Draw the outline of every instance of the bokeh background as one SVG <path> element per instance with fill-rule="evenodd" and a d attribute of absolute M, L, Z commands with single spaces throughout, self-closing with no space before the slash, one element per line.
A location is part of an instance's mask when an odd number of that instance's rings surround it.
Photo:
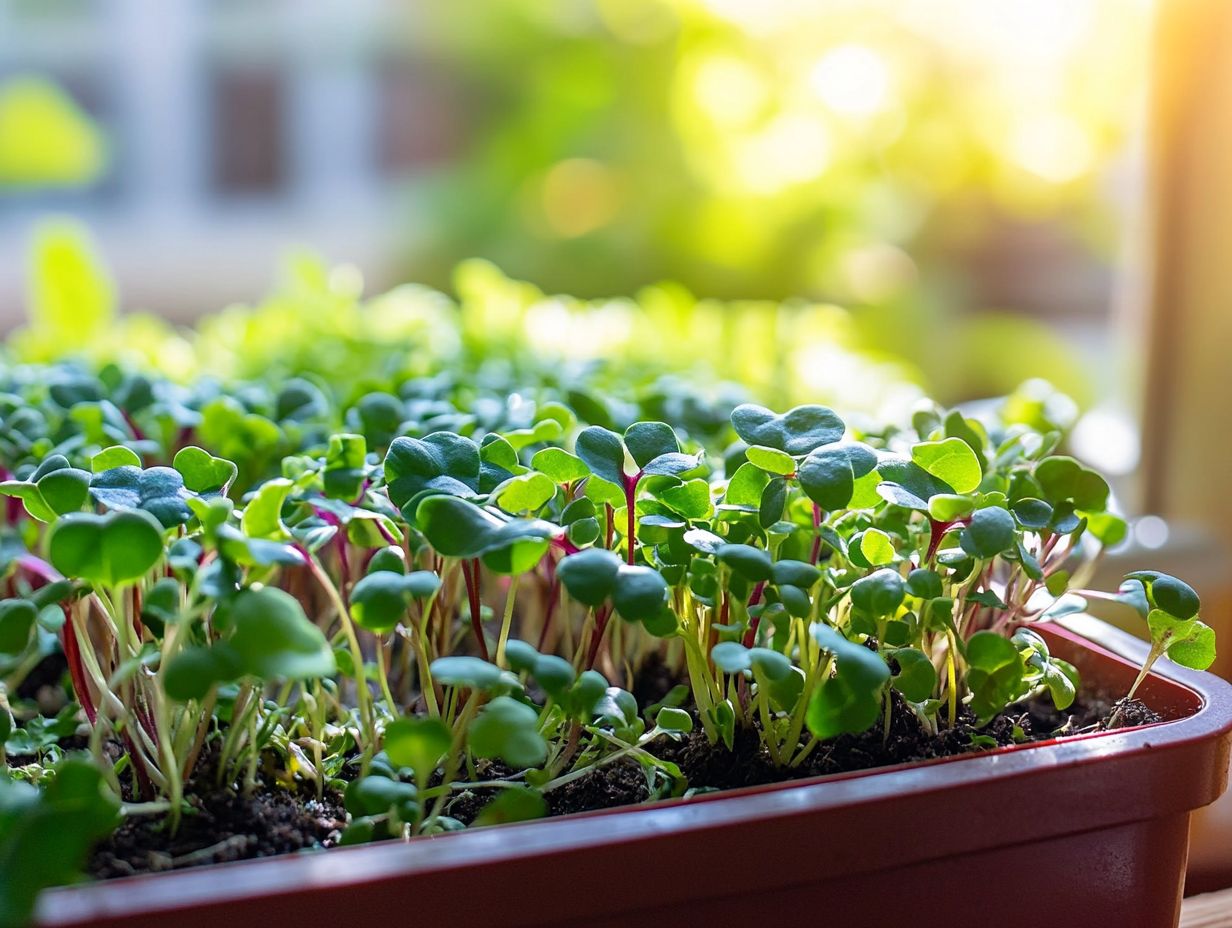
<path fill-rule="evenodd" d="M 263 292 L 288 246 L 306 246 L 361 269 L 371 290 L 408 278 L 449 291 L 458 262 L 477 256 L 545 290 L 589 298 L 629 295 L 667 280 L 698 298 L 831 301 L 851 311 L 851 345 L 904 362 L 904 375 L 945 400 L 1005 392 L 1030 375 L 1046 377 L 1088 407 L 1116 399 L 1105 374 L 1123 361 L 1107 334 L 1116 307 L 1116 281 L 1138 202 L 1151 5 L 1143 0 L 826 0 L 572 0 L 568 2 L 399 0 L 0 0 L 0 310 L 9 322 L 23 313 L 24 254 L 33 220 L 54 210 L 88 223 L 126 304 L 183 319 Z"/>
<path fill-rule="evenodd" d="M 145 0 L 0 0 L 0 325 L 16 358 L 136 350 L 176 373 L 237 374 L 269 364 L 279 335 L 331 338 L 359 298 L 410 280 L 447 293 L 467 318 L 462 333 L 543 353 L 657 361 L 743 383 L 768 400 L 824 400 L 846 409 L 900 416 L 923 394 L 954 404 L 1007 393 L 1073 425 L 1072 450 L 1109 474 L 1135 530 L 1107 569 L 1110 578 L 1143 556 L 1201 588 L 1209 620 L 1232 638 L 1232 560 L 1225 554 L 1232 498 L 1223 488 L 1232 449 L 1227 410 L 1232 397 L 1232 168 L 1232 4 L 1220 0 Z M 264 330 L 225 307 L 265 301 Z M 172 326 L 208 316 L 195 347 Z M 52 293 L 39 281 L 51 275 L 72 283 Z M 436 305 L 426 289 L 400 294 Z"/>

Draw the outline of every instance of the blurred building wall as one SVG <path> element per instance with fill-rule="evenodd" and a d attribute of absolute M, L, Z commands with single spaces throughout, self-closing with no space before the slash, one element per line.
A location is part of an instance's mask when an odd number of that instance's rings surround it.
<path fill-rule="evenodd" d="M 0 327 L 9 328 L 22 311 L 24 256 L 31 222 L 48 213 L 69 212 L 90 226 L 118 277 L 126 304 L 181 318 L 236 300 L 249 300 L 265 291 L 280 257 L 290 246 L 310 244 L 327 256 L 356 261 L 381 285 L 394 277 L 394 256 L 408 219 L 391 199 L 392 176 L 399 167 L 377 118 L 387 84 L 373 48 L 396 4 L 375 0 L 314 0 L 310 3 L 269 0 L 0 0 L 0 79 L 26 73 L 48 77 L 63 85 L 103 128 L 111 155 L 104 179 L 87 191 L 7 193 L 0 198 Z"/>

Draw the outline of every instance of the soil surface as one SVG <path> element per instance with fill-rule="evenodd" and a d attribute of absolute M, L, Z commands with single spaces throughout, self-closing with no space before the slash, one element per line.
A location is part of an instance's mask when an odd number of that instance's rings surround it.
<path fill-rule="evenodd" d="M 1045 698 L 1018 705 L 983 727 L 976 727 L 974 717 L 965 709 L 955 725 L 932 732 L 896 693 L 889 733 L 879 724 L 861 735 L 845 735 L 818 745 L 794 768 L 776 767 L 753 729 L 737 729 L 733 750 L 710 746 L 699 726 L 681 741 L 664 738 L 650 747 L 659 758 L 677 764 L 693 790 L 729 789 L 977 752 L 998 746 L 1037 741 L 1098 730 L 1115 717 L 1119 728 L 1157 722 L 1161 718 L 1137 700 L 1117 702 L 1097 694 L 1086 694 L 1065 712 L 1060 712 Z M 251 797 L 216 787 L 206 761 L 186 791 L 194 807 L 172 836 L 162 815 L 134 815 L 94 851 L 88 866 L 89 875 L 102 879 L 328 847 L 336 844 L 346 819 L 339 796 L 328 795 L 320 801 L 309 791 L 298 793 L 278 785 L 260 786 Z M 603 766 L 546 794 L 550 816 L 637 804 L 652 798 L 644 767 L 630 758 Z M 489 790 L 461 790 L 444 813 L 464 823 L 471 823 L 493 796 Z M 480 761 L 476 766 L 480 781 L 516 777 L 516 772 L 498 762 Z M 667 692 L 662 680 L 644 696 Z"/>
<path fill-rule="evenodd" d="M 137 815 L 127 818 L 111 837 L 96 847 L 86 870 L 92 877 L 104 879 L 282 854 L 335 845 L 346 820 L 340 798 L 327 794 L 322 801 L 309 794 L 300 795 L 282 787 L 260 787 L 250 796 L 217 787 L 205 771 L 185 788 L 194 810 L 183 814 L 179 828 L 172 835 L 163 814 Z"/>
<path fill-rule="evenodd" d="M 678 764 L 692 789 L 730 789 L 953 756 L 1096 730 L 1121 706 L 1118 728 L 1161 721 L 1161 717 L 1135 699 L 1123 706 L 1099 695 L 1082 699 L 1062 714 L 1046 698 L 1015 706 L 986 725 L 977 728 L 975 716 L 964 707 L 956 725 L 931 732 L 895 690 L 892 717 L 888 735 L 879 723 L 860 735 L 843 735 L 818 746 L 795 768 L 776 767 L 754 729 L 737 730 L 732 752 L 710 745 L 699 725 L 683 740 L 656 746 L 657 755 Z"/>

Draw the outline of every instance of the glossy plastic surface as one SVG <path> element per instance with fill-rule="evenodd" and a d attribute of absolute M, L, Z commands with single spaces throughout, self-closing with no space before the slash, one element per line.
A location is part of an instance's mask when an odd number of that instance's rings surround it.
<path fill-rule="evenodd" d="M 235 928 L 252 925 L 558 926 L 722 926 L 755 923 L 844 926 L 1066 926 L 1131 928 L 1175 925 L 1182 888 L 1190 811 L 1214 800 L 1226 788 L 1232 715 L 1232 687 L 1219 679 L 1168 665 L 1144 683 L 1140 696 L 1169 720 L 1157 725 L 926 763 L 451 835 L 241 863 L 58 890 L 45 895 L 39 907 L 42 925 L 112 928 Z M 1088 683 L 1116 692 L 1127 688 L 1136 669 L 1113 651 L 1140 656 L 1142 644 L 1092 619 L 1081 618 L 1076 628 L 1044 628 L 1054 652 L 1078 665 Z"/>

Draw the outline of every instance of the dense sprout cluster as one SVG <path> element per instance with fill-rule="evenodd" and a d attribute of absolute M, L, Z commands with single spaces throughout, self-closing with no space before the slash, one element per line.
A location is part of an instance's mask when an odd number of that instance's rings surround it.
<path fill-rule="evenodd" d="M 726 751 L 751 732 L 771 764 L 790 772 L 830 739 L 890 724 L 892 703 L 904 706 L 931 732 L 953 726 L 964 712 L 980 726 L 1021 700 L 1046 692 L 1059 710 L 1072 704 L 1081 681 L 1031 627 L 1081 606 L 1090 557 L 1126 534 L 1103 478 L 1059 450 L 1060 431 L 923 404 L 899 427 L 849 423 L 824 405 L 776 411 L 660 383 L 617 401 L 546 375 L 521 382 L 432 376 L 395 379 L 359 396 L 301 377 L 278 383 L 178 383 L 113 367 L 16 366 L 0 371 L 0 454 L 5 525 L 0 533 L 0 729 L 11 760 L 0 786 L 0 863 L 52 852 L 70 862 L 114 823 L 119 803 L 162 803 L 171 829 L 190 805 L 184 787 L 208 756 L 217 784 L 244 792 L 280 783 L 346 793 L 347 843 L 460 829 L 454 801 L 483 795 L 477 825 L 543 815 L 552 792 L 610 763 L 637 762 L 651 797 L 682 795 L 691 785 L 664 747 L 689 736 Z M 1174 577 L 1142 571 L 1113 594 L 1142 611 L 1158 656 L 1205 668 L 1214 657 L 1213 634 L 1198 618 L 1198 595 Z M 51 707 L 17 695 L 23 680 L 54 653 L 63 652 L 70 703 Z M 650 667 L 679 684 L 647 706 L 630 692 Z M 78 830 L 44 827 L 67 809 L 90 809 Z"/>

